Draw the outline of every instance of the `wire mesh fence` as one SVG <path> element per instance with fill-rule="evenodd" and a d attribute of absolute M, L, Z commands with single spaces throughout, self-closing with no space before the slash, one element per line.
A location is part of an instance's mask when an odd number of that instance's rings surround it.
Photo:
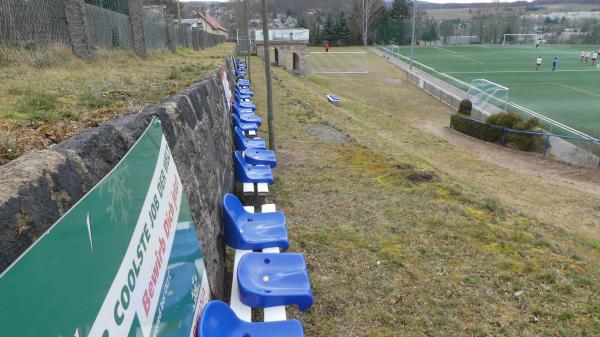
<path fill-rule="evenodd" d="M 89 37 L 89 47 L 134 49 L 134 34 L 141 34 L 134 31 L 129 13 L 128 0 L 86 0 L 80 6 L 75 3 L 67 3 L 63 0 L 0 0 L 0 44 L 20 48 L 35 48 L 57 43 L 67 44 L 72 43 L 75 49 L 81 47 L 81 40 L 74 42 L 70 34 L 77 34 Z M 175 46 L 192 47 L 194 43 L 192 31 L 192 24 L 188 23 L 181 24 L 166 16 L 163 6 L 146 6 L 143 10 L 143 32 L 146 44 L 145 48 L 168 48 L 175 52 Z M 209 33 L 201 30 L 197 37 L 197 48 L 202 49 L 212 47 L 225 41 L 224 36 Z"/>
<path fill-rule="evenodd" d="M 133 48 L 133 38 L 130 20 L 128 16 L 117 12 L 91 5 L 85 4 L 85 11 L 90 29 L 90 36 L 92 44 L 97 47 L 114 48 L 121 48 L 128 49 Z"/>
<path fill-rule="evenodd" d="M 145 10 L 144 17 L 144 25 L 146 42 L 149 48 L 159 48 L 166 47 L 168 44 L 167 23 L 162 9 L 149 8 Z"/>
<path fill-rule="evenodd" d="M 3 44 L 20 47 L 34 47 L 37 45 L 44 45 L 52 43 L 69 43 L 69 36 L 66 21 L 63 0 L 37 0 L 33 1 L 19 0 L 0 0 L 0 44 Z"/>

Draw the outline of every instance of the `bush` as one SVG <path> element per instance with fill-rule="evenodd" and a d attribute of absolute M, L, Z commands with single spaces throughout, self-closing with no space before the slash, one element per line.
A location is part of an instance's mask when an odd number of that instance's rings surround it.
<path fill-rule="evenodd" d="M 502 128 L 498 127 L 482 122 L 471 119 L 459 114 L 452 114 L 451 117 L 451 121 L 450 125 L 453 129 L 462 133 L 485 141 L 492 142 L 500 142 L 502 139 Z"/>
<path fill-rule="evenodd" d="M 472 108 L 472 103 L 471 101 L 467 99 L 463 99 L 459 104 L 458 113 L 461 114 L 468 116 L 472 115 L 471 114 Z"/>
<path fill-rule="evenodd" d="M 498 114 L 488 117 L 485 123 L 468 118 L 460 114 L 455 114 L 451 116 L 451 128 L 468 135 L 485 141 L 501 143 L 507 142 L 522 151 L 537 152 L 543 152 L 545 137 L 539 134 L 522 134 L 511 132 L 507 132 L 507 139 L 504 139 L 504 129 L 509 129 L 521 131 L 537 132 L 538 120 L 534 118 L 525 119 L 512 112 L 503 112 Z"/>

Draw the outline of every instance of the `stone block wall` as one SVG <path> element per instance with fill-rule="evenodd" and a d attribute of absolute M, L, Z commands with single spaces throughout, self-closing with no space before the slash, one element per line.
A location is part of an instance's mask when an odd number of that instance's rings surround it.
<path fill-rule="evenodd" d="M 233 190 L 234 182 L 232 153 L 233 147 L 229 113 L 220 75 L 216 74 L 211 78 L 201 81 L 158 105 L 150 107 L 137 114 L 128 115 L 105 125 L 90 129 L 46 150 L 30 152 L 14 161 L 0 167 L 0 268 L 0 272 L 5 269 L 52 225 L 63 214 L 113 168 L 142 134 L 154 115 L 161 120 L 164 132 L 177 166 L 203 248 L 205 262 L 213 296 L 220 298 L 224 293 L 224 258 L 223 227 L 221 221 L 221 201 L 224 194 Z"/>

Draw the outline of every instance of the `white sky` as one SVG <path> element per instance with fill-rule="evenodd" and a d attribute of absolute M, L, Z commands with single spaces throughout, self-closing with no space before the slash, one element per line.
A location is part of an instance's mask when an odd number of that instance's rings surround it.
<path fill-rule="evenodd" d="M 427 2 L 438 3 L 471 3 L 494 2 L 497 0 L 444 0 L 426 0 Z M 227 2 L 230 0 L 179 0 L 182 2 L 197 1 L 204 2 L 208 1 L 215 2 Z M 513 2 L 518 0 L 500 0 L 500 2 Z M 270 0 L 273 1 L 277 1 L 275 0 Z M 533 1 L 531 0 L 526 0 L 529 1 Z"/>
<path fill-rule="evenodd" d="M 482 0 L 478 1 L 468 0 L 427 0 L 427 2 L 438 3 L 484 3 L 497 2 L 494 0 Z M 509 2 L 514 2 L 518 0 L 500 0 L 500 2 L 504 3 Z M 530 2 L 533 0 L 526 0 Z"/>

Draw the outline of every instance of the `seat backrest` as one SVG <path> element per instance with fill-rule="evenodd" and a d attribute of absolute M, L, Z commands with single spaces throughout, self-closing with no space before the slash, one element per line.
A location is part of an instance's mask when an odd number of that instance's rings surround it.
<path fill-rule="evenodd" d="M 236 126 L 234 129 L 234 131 L 237 137 L 239 137 L 240 140 L 245 140 L 246 138 L 243 133 L 243 132 L 240 128 Z"/>
<path fill-rule="evenodd" d="M 227 217 L 230 221 L 234 222 L 239 217 L 246 214 L 246 212 L 240 200 L 233 194 L 227 193 L 223 199 L 223 207 L 224 217 Z"/>
<path fill-rule="evenodd" d="M 235 151 L 234 155 L 235 167 L 235 175 L 237 180 L 240 181 L 244 181 L 247 175 L 245 171 L 247 167 L 245 167 L 247 164 L 242 155 L 240 151 Z"/>
<path fill-rule="evenodd" d="M 221 301 L 215 300 L 211 301 L 204 307 L 196 333 L 196 337 L 231 337 L 231 331 L 235 331 L 237 327 L 241 324 L 240 320 L 227 304 Z"/>

